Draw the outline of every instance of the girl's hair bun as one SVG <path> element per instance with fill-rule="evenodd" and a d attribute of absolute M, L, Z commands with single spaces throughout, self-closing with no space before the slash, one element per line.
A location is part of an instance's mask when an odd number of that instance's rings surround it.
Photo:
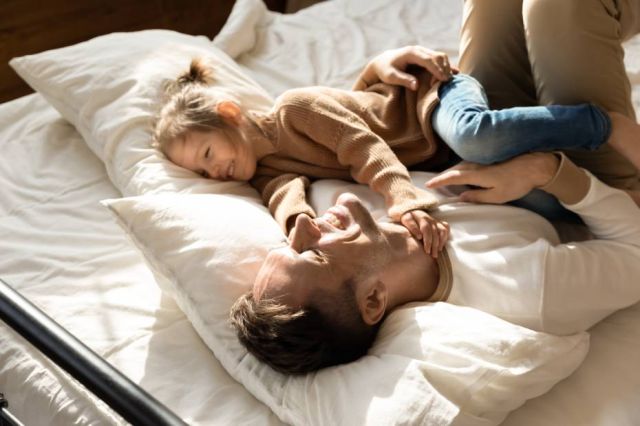
<path fill-rule="evenodd" d="M 196 85 L 202 85 L 204 86 L 212 84 L 214 80 L 213 75 L 213 68 L 203 57 L 198 57 L 192 59 L 188 70 L 179 75 L 175 80 L 166 81 L 164 84 L 164 90 L 165 94 L 170 96 L 178 92 L 182 91 L 182 89 Z"/>
<path fill-rule="evenodd" d="M 178 86 L 184 86 L 190 84 L 199 84 L 208 85 L 213 82 L 213 72 L 212 67 L 201 57 L 192 59 L 189 70 L 180 75 L 177 79 Z"/>

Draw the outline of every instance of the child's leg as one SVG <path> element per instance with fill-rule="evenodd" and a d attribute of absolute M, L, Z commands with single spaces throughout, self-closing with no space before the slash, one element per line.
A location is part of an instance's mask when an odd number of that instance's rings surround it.
<path fill-rule="evenodd" d="M 518 107 L 495 110 L 489 109 L 487 98 L 481 85 L 472 77 L 465 75 L 457 75 L 449 82 L 444 84 L 439 91 L 440 103 L 432 115 L 432 123 L 435 131 L 462 159 L 483 164 L 489 164 L 502 161 L 527 152 L 572 149 L 596 149 L 606 142 L 611 130 L 611 123 L 607 114 L 593 105 Z"/>

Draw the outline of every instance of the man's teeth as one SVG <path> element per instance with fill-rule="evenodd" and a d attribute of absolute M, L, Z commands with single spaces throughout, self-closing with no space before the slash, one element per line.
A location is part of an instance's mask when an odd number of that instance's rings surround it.
<path fill-rule="evenodd" d="M 341 222 L 337 217 L 332 214 L 326 212 L 325 217 L 326 222 L 339 229 L 344 229 Z"/>

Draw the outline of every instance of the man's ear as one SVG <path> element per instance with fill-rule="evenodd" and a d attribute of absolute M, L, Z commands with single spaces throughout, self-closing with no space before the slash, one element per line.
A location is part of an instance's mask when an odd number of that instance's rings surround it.
<path fill-rule="evenodd" d="M 224 120 L 233 125 L 238 126 L 240 125 L 242 116 L 242 112 L 239 106 L 235 102 L 231 101 L 222 101 L 215 106 L 217 114 L 221 116 Z"/>
<path fill-rule="evenodd" d="M 387 289 L 383 282 L 377 279 L 370 284 L 357 300 L 360 311 L 364 322 L 369 325 L 373 325 L 381 321 L 385 314 L 388 302 L 388 294 Z"/>

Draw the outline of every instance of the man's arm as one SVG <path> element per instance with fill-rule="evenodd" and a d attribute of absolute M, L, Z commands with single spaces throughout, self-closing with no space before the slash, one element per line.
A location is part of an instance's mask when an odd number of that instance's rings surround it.
<path fill-rule="evenodd" d="M 625 192 L 609 187 L 587 172 L 577 167 L 565 157 L 546 153 L 525 155 L 497 165 L 478 167 L 466 164 L 447 171 L 427 183 L 431 187 L 449 184 L 469 184 L 485 188 L 473 190 L 467 193 L 467 200 L 498 203 L 520 198 L 535 186 L 556 196 L 565 207 L 579 214 L 596 238 L 590 241 L 555 245 L 547 244 L 544 257 L 544 298 L 540 308 L 544 330 L 564 334 L 585 330 L 614 311 L 638 302 L 640 298 L 640 210 Z"/>
<path fill-rule="evenodd" d="M 428 181 L 425 185 L 429 188 L 435 188 L 450 185 L 472 185 L 478 188 L 463 192 L 460 196 L 462 201 L 481 203 L 501 204 L 521 198 L 534 189 L 543 187 L 552 181 L 560 169 L 562 157 L 551 153 L 532 153 L 522 155 L 501 163 L 487 166 L 473 163 L 463 162 L 445 171 Z M 588 189 L 586 185 L 589 179 L 585 176 L 577 181 L 581 184 L 575 193 L 564 191 L 560 195 L 569 197 L 568 202 L 575 196 L 582 197 Z M 569 186 L 577 184 L 572 179 L 572 182 L 565 182 Z"/>

